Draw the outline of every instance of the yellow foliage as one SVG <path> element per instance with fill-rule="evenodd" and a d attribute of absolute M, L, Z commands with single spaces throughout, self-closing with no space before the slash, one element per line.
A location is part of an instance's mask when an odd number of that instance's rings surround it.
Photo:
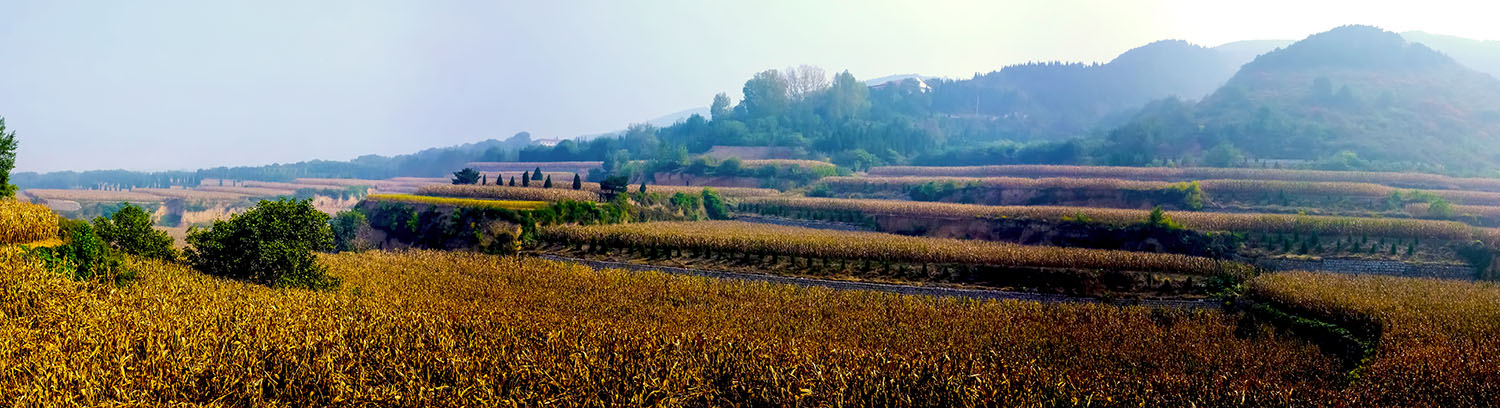
<path fill-rule="evenodd" d="M 1170 212 L 1171 217 L 1184 227 L 1195 230 L 1270 233 L 1313 233 L 1342 236 L 1375 236 L 1449 240 L 1488 239 L 1491 233 L 1453 221 L 1382 218 L 1369 218 L 1283 214 L 1183 212 Z M 886 200 L 766 197 L 741 199 L 738 206 L 743 211 L 803 212 L 808 211 L 854 211 L 869 215 L 917 217 L 1022 218 L 1044 220 L 1061 220 L 1065 217 L 1085 216 L 1093 222 L 1118 225 L 1138 223 L 1146 219 L 1150 211 L 1142 210 L 1055 206 L 993 206 L 947 203 Z"/>
<path fill-rule="evenodd" d="M 1334 323 L 1373 321 L 1380 327 L 1377 357 L 1361 370 L 1358 385 L 1351 394 L 1349 406 L 1491 406 L 1500 400 L 1496 379 L 1500 379 L 1500 285 L 1446 280 L 1299 272 L 1265 275 L 1252 281 L 1250 294 L 1254 297 Z"/>
<path fill-rule="evenodd" d="M 330 255 L 320 258 L 345 283 L 338 292 L 279 290 L 206 276 L 176 265 L 133 261 L 143 278 L 126 288 L 67 280 L 42 270 L 34 261 L 0 255 L 0 363 L 0 406 L 175 406 L 180 403 L 222 406 L 1059 406 L 1091 401 L 1097 405 L 1164 406 L 1309 406 L 1338 404 L 1339 374 L 1332 360 L 1305 343 L 1268 332 L 1236 335 L 1236 318 L 1216 311 L 1189 311 L 1094 305 L 941 299 L 592 269 L 558 262 L 457 253 L 418 251 Z"/>
<path fill-rule="evenodd" d="M 0 199 L 0 245 L 15 244 L 23 244 L 56 239 L 59 232 L 57 217 L 48 207 L 37 204 L 25 203 L 14 200 Z"/>
<path fill-rule="evenodd" d="M 567 244 L 589 244 L 623 248 L 646 247 L 836 259 L 865 259 L 894 262 L 993 265 L 1046 268 L 1094 269 L 1140 272 L 1156 272 L 1211 276 L 1221 274 L 1249 274 L 1253 268 L 1239 263 L 1175 254 L 1021 245 L 997 242 L 916 237 L 870 232 L 837 231 L 730 221 L 701 221 L 697 222 L 660 222 L 587 226 L 565 225 L 545 227 L 538 231 L 538 239 Z"/>

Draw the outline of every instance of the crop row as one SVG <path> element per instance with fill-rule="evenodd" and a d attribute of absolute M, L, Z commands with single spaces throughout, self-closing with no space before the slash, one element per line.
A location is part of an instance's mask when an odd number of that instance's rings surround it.
<path fill-rule="evenodd" d="M 857 199 L 767 197 L 742 199 L 738 204 L 739 211 L 768 215 L 837 220 L 857 220 L 867 216 L 966 218 L 1022 218 L 1048 221 L 1081 220 L 1116 225 L 1127 225 L 1142 222 L 1150 212 L 1144 210 L 1049 206 L 991 206 L 947 203 Z M 1169 216 L 1184 227 L 1197 230 L 1266 233 L 1313 233 L 1342 236 L 1376 236 L 1446 240 L 1469 240 L 1479 238 L 1477 229 L 1458 222 L 1430 220 L 1242 213 L 1171 212 Z"/>
<path fill-rule="evenodd" d="M 554 188 L 528 187 L 514 187 L 490 185 L 486 186 L 478 185 L 462 185 L 442 184 L 424 186 L 418 189 L 416 194 L 430 196 L 478 198 L 492 199 L 536 201 L 561 201 L 565 200 L 580 201 L 599 201 L 599 196 L 596 191 L 584 190 L 573 190 L 569 188 L 558 188 L 555 183 Z"/>
<path fill-rule="evenodd" d="M 528 210 L 540 208 L 546 206 L 546 202 L 540 201 L 497 200 L 425 196 L 417 195 L 393 194 L 378 194 L 367 196 L 368 200 L 376 202 L 391 202 L 445 206 L 474 207 L 513 210 Z"/>
<path fill-rule="evenodd" d="M 950 183 L 958 187 L 971 187 L 994 189 L 1011 189 L 1108 190 L 1131 190 L 1146 191 L 1172 188 L 1179 183 L 1160 181 L 1147 181 L 1118 178 L 1043 178 L 987 177 L 975 178 L 951 177 L 902 176 L 898 177 L 830 177 L 820 180 L 835 191 L 870 192 L 883 189 L 903 190 L 931 183 Z M 1377 184 L 1353 182 L 1324 182 L 1224 179 L 1197 180 L 1201 189 L 1212 198 L 1217 194 L 1241 196 L 1251 194 L 1269 196 L 1280 194 L 1300 196 L 1337 196 L 1379 198 L 1412 191 Z M 1455 202 L 1478 205 L 1500 205 L 1500 192 L 1449 190 L 1414 190 Z"/>
<path fill-rule="evenodd" d="M 21 202 L 14 200 L 0 199 L 0 245 L 21 244 L 54 239 L 58 236 L 58 223 L 57 216 L 45 206 L 41 205 Z"/>
<path fill-rule="evenodd" d="M 128 191 L 98 190 L 45 189 L 27 189 L 24 193 L 41 199 L 48 200 L 92 201 L 101 202 L 131 202 L 135 203 L 160 202 L 165 199 L 159 195 Z"/>
<path fill-rule="evenodd" d="M 570 185 L 555 183 L 553 188 L 529 187 L 515 187 L 492 185 L 429 185 L 419 188 L 415 194 L 433 196 L 520 200 L 537 201 L 560 201 L 564 200 L 583 201 L 598 201 L 599 183 L 583 183 L 581 190 L 572 190 Z M 690 194 L 699 194 L 706 188 L 712 189 L 725 197 L 737 198 L 744 197 L 759 197 L 780 194 L 776 189 L 729 187 L 710 187 L 647 185 L 647 192 L 671 195 L 679 193 Z M 630 192 L 638 191 L 638 186 L 631 186 Z"/>
<path fill-rule="evenodd" d="M 140 406 L 205 404 L 227 406 L 890 406 L 1070 406 L 1091 400 L 1104 405 L 1197 406 L 1332 406 L 1339 402 L 1338 373 L 1330 360 L 1305 343 L 1279 335 L 1236 335 L 1236 318 L 1220 312 L 1006 301 L 969 301 L 797 287 L 588 268 L 572 264 L 460 252 L 412 251 L 332 255 L 319 257 L 345 283 L 336 291 L 277 290 L 210 277 L 177 265 L 138 262 L 141 278 L 127 290 L 67 281 L 26 260 L 0 254 L 0 313 L 26 318 L 0 318 L 0 366 L 19 368 L 0 373 L 0 406 Z"/>
<path fill-rule="evenodd" d="M 556 226 L 543 228 L 538 234 L 539 239 L 571 245 L 589 244 L 617 248 L 641 247 L 683 249 L 698 252 L 726 252 L 828 259 L 869 260 L 886 262 L 991 265 L 1042 268 L 1056 268 L 1173 273 L 1206 276 L 1249 273 L 1249 267 L 1238 263 L 1181 255 L 1070 248 L 1027 246 L 995 242 L 914 237 L 870 232 L 835 231 L 732 221 L 705 221 L 701 222 L 667 222 L 582 226 Z"/>
<path fill-rule="evenodd" d="M 741 162 L 743 168 L 753 168 L 770 166 L 779 167 L 801 167 L 809 169 L 823 167 L 835 167 L 832 163 L 823 161 L 811 160 L 777 159 L 748 159 Z"/>
<path fill-rule="evenodd" d="M 269 188 L 261 187 L 212 186 L 207 185 L 195 187 L 194 190 L 213 192 L 220 192 L 237 194 L 249 197 L 268 197 L 291 196 L 295 195 L 296 189 Z"/>
<path fill-rule="evenodd" d="M 174 198 L 200 200 L 240 200 L 248 197 L 244 194 L 218 191 L 212 191 L 196 189 L 172 188 L 137 188 L 132 190 L 133 192 L 149 194 L 169 199 Z"/>
<path fill-rule="evenodd" d="M 1490 406 L 1500 399 L 1500 390 L 1495 381 L 1500 378 L 1500 298 L 1500 288 L 1492 284 L 1444 280 L 1295 272 L 1261 276 L 1251 282 L 1249 296 L 1293 313 L 1339 325 L 1355 333 L 1378 338 L 1376 358 L 1361 370 L 1357 390 L 1363 390 L 1348 402 L 1356 406 Z"/>
<path fill-rule="evenodd" d="M 1078 166 L 1056 165 L 1000 165 L 994 166 L 938 167 L 897 166 L 872 168 L 868 173 L 872 176 L 888 177 L 897 176 L 975 177 L 1029 177 L 1120 178 L 1144 180 L 1181 181 L 1212 179 L 1273 180 L 1315 182 L 1345 182 L 1370 183 L 1409 188 L 1450 189 L 1492 191 L 1500 191 L 1500 179 L 1482 178 L 1459 178 L 1433 174 L 1415 173 L 1337 171 L 1239 168 L 1200 168 Z"/>

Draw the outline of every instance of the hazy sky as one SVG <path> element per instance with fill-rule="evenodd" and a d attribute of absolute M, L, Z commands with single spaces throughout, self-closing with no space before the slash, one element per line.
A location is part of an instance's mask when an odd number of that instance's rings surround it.
<path fill-rule="evenodd" d="M 987 1 L 769 0 L 747 1 L 306 1 L 106 1 L 6 0 L 0 15 L 0 114 L 22 140 L 18 171 L 109 169 L 162 170 L 299 161 L 315 158 L 345 160 L 366 153 L 389 154 L 504 137 L 525 129 L 537 137 L 564 137 L 608 131 L 673 112 L 707 105 L 714 93 L 727 92 L 737 99 L 742 83 L 758 70 L 807 63 L 869 79 L 903 72 L 962 78 L 1031 60 L 1105 61 L 1128 49 L 1159 39 L 1183 39 L 1206 47 L 1243 39 L 1298 39 L 1345 24 L 1371 24 L 1395 31 L 1419 30 L 1482 39 L 1500 40 L 1500 25 L 1492 22 L 1500 7 L 1479 1 L 1128 1 L 1106 0 Z"/>

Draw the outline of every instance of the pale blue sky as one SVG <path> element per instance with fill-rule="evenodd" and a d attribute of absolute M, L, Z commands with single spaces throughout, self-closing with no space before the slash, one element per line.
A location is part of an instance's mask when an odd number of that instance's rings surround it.
<path fill-rule="evenodd" d="M 1371 24 L 1395 31 L 1419 30 L 1482 39 L 1500 39 L 1500 27 L 1490 20 L 1499 11 L 1487 2 L 1149 1 L 651 1 L 243 1 L 102 1 L 7 0 L 0 14 L 0 114 L 23 141 L 17 170 L 178 169 L 322 159 L 347 159 L 366 153 L 391 154 L 507 136 L 526 129 L 538 137 L 564 137 L 615 130 L 629 123 L 707 104 L 715 92 L 737 96 L 743 81 L 756 71 L 809 63 L 866 78 L 905 73 L 962 77 L 1032 60 L 1106 61 L 1122 51 L 1159 39 L 1182 39 L 1208 46 L 1244 39 L 1297 39 L 1344 24 Z"/>

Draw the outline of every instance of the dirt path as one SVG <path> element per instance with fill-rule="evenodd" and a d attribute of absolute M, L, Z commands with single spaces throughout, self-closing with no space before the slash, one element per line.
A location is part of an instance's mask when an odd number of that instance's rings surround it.
<path fill-rule="evenodd" d="M 605 261 L 601 261 L 544 254 L 535 254 L 537 258 L 575 263 L 597 268 L 614 268 L 638 271 L 658 271 L 673 274 L 748 281 L 778 283 L 814 287 L 822 287 L 840 290 L 864 290 L 888 292 L 906 295 L 954 297 L 1045 302 L 1100 303 L 1119 305 L 1133 305 L 1192 309 L 1205 308 L 1223 308 L 1217 300 L 1176 300 L 1154 299 L 1132 300 L 1113 300 L 1052 294 L 976 289 L 969 289 L 830 280 L 753 274 Z"/>

